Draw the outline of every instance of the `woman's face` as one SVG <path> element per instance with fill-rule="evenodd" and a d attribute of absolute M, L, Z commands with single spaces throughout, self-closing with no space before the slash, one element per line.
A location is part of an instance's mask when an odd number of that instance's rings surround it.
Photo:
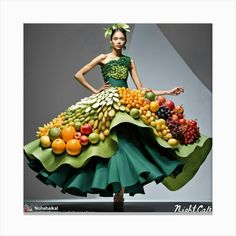
<path fill-rule="evenodd" d="M 126 44 L 126 40 L 124 34 L 122 32 L 118 31 L 117 32 L 116 31 L 112 37 L 111 43 L 112 47 L 113 48 L 117 50 L 121 50 L 125 45 Z"/>

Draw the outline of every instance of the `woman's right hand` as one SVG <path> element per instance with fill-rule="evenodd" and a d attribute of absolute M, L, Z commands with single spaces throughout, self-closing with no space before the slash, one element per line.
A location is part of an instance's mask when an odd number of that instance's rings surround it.
<path fill-rule="evenodd" d="M 95 91 L 96 94 L 102 92 L 102 91 L 107 89 L 112 86 L 111 85 L 109 82 L 109 81 L 108 81 L 104 83 L 102 87 Z"/>

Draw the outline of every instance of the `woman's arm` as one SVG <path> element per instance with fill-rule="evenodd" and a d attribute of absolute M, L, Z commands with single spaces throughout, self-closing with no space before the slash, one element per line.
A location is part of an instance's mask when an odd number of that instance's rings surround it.
<path fill-rule="evenodd" d="M 160 91 L 154 90 L 143 88 L 142 84 L 139 78 L 137 71 L 136 66 L 133 60 L 131 58 L 131 68 L 130 73 L 133 80 L 135 84 L 137 89 L 142 90 L 153 91 L 156 95 L 160 96 L 161 95 L 178 95 L 183 92 L 184 92 L 184 89 L 181 87 L 177 87 L 170 90 L 166 90 Z"/>
<path fill-rule="evenodd" d="M 110 85 L 109 83 L 105 83 L 100 89 L 96 89 L 87 82 L 84 76 L 85 74 L 91 70 L 96 66 L 101 63 L 101 61 L 105 59 L 107 57 L 103 54 L 100 54 L 100 55 L 96 57 L 83 67 L 78 71 L 76 73 L 74 76 L 74 78 L 78 80 L 84 87 L 90 90 L 94 93 L 98 93 L 107 88 L 111 86 Z"/>
<path fill-rule="evenodd" d="M 174 88 L 170 90 L 166 90 L 162 91 L 152 90 L 155 94 L 159 96 L 162 95 L 171 95 L 175 96 L 180 94 L 180 93 L 184 92 L 184 88 L 182 87 L 178 87 Z"/>
<path fill-rule="evenodd" d="M 131 65 L 130 74 L 133 81 L 137 89 L 141 90 L 144 89 L 138 75 L 137 71 L 136 66 L 133 60 L 131 58 Z"/>

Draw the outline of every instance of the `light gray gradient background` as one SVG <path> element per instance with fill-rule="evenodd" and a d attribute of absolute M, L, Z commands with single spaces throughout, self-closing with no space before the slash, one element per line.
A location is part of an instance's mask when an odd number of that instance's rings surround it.
<path fill-rule="evenodd" d="M 24 24 L 24 145 L 36 138 L 35 133 L 38 127 L 48 122 L 83 97 L 91 95 L 90 91 L 83 88 L 73 77 L 75 72 L 96 56 L 110 51 L 109 40 L 104 38 L 103 28 L 111 24 Z M 177 97 L 172 97 L 176 104 L 183 104 L 187 118 L 197 118 L 202 132 L 212 137 L 212 24 L 130 24 L 131 30 L 128 36 L 127 50 L 122 53 L 132 56 L 136 64 L 140 78 L 144 86 L 159 90 L 171 88 L 177 86 L 184 86 L 185 93 Z M 125 196 L 126 200 L 142 200 L 147 201 L 151 200 L 168 201 L 212 201 L 212 153 L 211 151 L 206 160 L 192 180 L 180 190 L 173 192 L 168 190 L 161 184 L 157 185 L 153 182 L 144 187 L 146 194 L 138 194 L 134 197 Z M 24 158 L 24 200 L 39 200 L 68 199 L 89 200 L 93 199 L 112 200 L 112 198 L 101 198 L 96 195 L 88 194 L 87 198 L 61 193 L 60 188 L 56 188 L 44 184 L 35 177 L 36 173 L 27 166 L 26 158 Z M 102 86 L 103 81 L 99 66 L 86 75 L 87 81 L 96 87 Z M 134 88 L 132 81 L 129 77 L 129 87 Z"/>

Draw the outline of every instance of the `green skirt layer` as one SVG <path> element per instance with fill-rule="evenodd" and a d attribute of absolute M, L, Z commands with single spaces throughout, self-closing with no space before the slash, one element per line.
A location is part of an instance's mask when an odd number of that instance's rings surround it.
<path fill-rule="evenodd" d="M 120 192 L 121 186 L 125 188 L 125 192 L 132 196 L 138 193 L 144 193 L 143 186 L 153 181 L 157 183 L 162 182 L 169 190 L 177 190 L 186 184 L 196 173 L 206 158 L 211 149 L 212 139 L 202 135 L 200 139 L 194 144 L 185 146 L 181 145 L 176 149 L 172 149 L 164 140 L 155 137 L 152 129 L 141 122 L 132 118 L 127 113 L 118 112 L 112 122 L 111 127 L 111 134 L 104 142 L 100 142 L 96 145 L 91 145 L 78 156 L 72 157 L 66 154 L 60 155 L 55 155 L 50 148 L 44 149 L 40 148 L 40 141 L 36 140 L 24 146 L 25 153 L 29 161 L 29 166 L 38 173 L 37 177 L 45 183 L 61 187 L 63 192 L 81 196 L 85 196 L 89 193 L 98 194 L 101 196 L 112 196 L 114 192 Z"/>

